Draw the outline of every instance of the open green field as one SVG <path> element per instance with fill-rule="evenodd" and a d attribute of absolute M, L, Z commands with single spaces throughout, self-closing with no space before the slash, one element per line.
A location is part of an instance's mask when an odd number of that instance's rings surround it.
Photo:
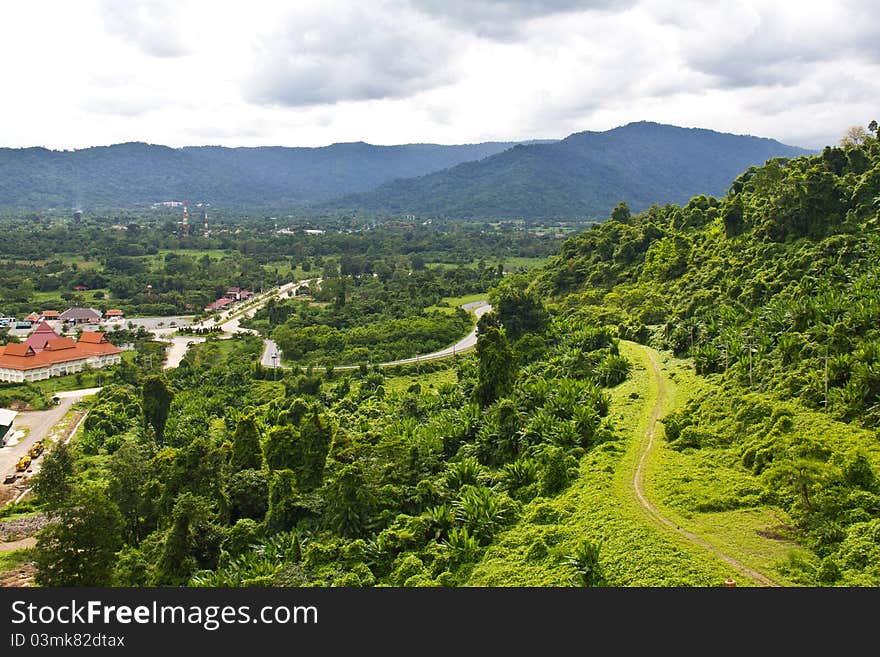
<path fill-rule="evenodd" d="M 478 293 L 454 297 L 443 297 L 442 302 L 453 308 L 456 308 L 464 304 L 479 301 L 487 298 L 487 292 Z"/>
<path fill-rule="evenodd" d="M 82 299 L 84 305 L 88 307 L 96 306 L 100 303 L 106 303 L 112 301 L 112 295 L 108 288 L 97 288 L 81 292 L 77 292 L 72 290 L 60 290 L 44 292 L 34 291 L 32 304 L 35 306 L 40 306 L 40 310 L 44 309 L 42 305 L 50 301 L 58 305 L 59 300 L 62 307 L 45 309 L 52 309 L 62 310 L 74 304 L 69 301 L 62 300 L 61 295 L 64 292 L 75 294 Z M 99 293 L 104 296 L 97 298 Z"/>
<path fill-rule="evenodd" d="M 428 373 L 419 373 L 415 371 L 406 374 L 387 376 L 383 385 L 387 393 L 405 392 L 415 384 L 419 384 L 422 393 L 432 392 L 447 384 L 453 384 L 457 383 L 457 376 L 455 370 L 452 367 Z"/>
<path fill-rule="evenodd" d="M 156 254 L 145 256 L 150 267 L 155 270 L 161 268 L 165 261 L 165 256 L 170 253 L 182 256 L 188 256 L 194 259 L 198 260 L 206 255 L 213 260 L 219 260 L 234 253 L 235 251 L 219 249 L 159 249 Z"/>
<path fill-rule="evenodd" d="M 101 265 L 98 261 L 86 259 L 82 254 L 54 254 L 51 260 L 58 260 L 66 264 L 76 264 L 79 268 L 88 269 L 95 269 Z M 45 259 L 33 260 L 11 259 L 0 258 L 0 264 L 17 264 L 43 266 L 50 260 Z"/>
<path fill-rule="evenodd" d="M 532 269 L 541 266 L 547 262 L 548 258 L 544 257 L 534 257 L 506 256 L 506 257 L 495 259 L 484 259 L 483 261 L 486 267 L 496 268 L 499 262 L 502 263 L 504 271 L 509 273 L 519 271 Z M 460 263 L 441 262 L 428 262 L 425 266 L 434 268 L 451 269 L 462 266 Z M 480 260 L 475 260 L 464 266 L 476 267 Z"/>
<path fill-rule="evenodd" d="M 505 271 L 508 272 L 522 270 L 528 270 L 542 266 L 547 262 L 548 258 L 544 257 L 520 257 L 515 256 L 511 257 L 506 257 L 503 262 Z"/>

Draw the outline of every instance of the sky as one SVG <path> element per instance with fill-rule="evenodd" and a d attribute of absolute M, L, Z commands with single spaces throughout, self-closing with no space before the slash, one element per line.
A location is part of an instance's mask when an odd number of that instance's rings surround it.
<path fill-rule="evenodd" d="M 364 141 L 374 144 L 433 143 L 449 144 L 559 138 L 584 130 L 602 131 L 641 120 L 766 137 L 810 149 L 836 143 L 849 127 L 880 118 L 880 13 L 874 0 L 360 0 L 287 1 L 265 0 L 32 0 L 0 3 L 0 146 L 75 149 L 133 141 L 167 145 L 280 146 L 322 146 L 338 142 Z"/>

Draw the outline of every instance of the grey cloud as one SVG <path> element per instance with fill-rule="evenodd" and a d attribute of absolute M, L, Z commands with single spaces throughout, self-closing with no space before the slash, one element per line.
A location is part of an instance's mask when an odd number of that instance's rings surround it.
<path fill-rule="evenodd" d="M 627 9 L 635 4 L 636 0 L 409 0 L 412 7 L 427 14 L 443 18 L 480 36 L 500 40 L 510 39 L 517 34 L 520 26 L 525 21 L 539 17 L 577 11 L 606 10 L 614 11 Z"/>
<path fill-rule="evenodd" d="M 800 22 L 792 16 L 780 11 L 755 12 L 752 23 L 749 27 L 737 26 L 735 21 L 717 39 L 687 43 L 683 49 L 684 60 L 692 69 L 716 77 L 719 87 L 734 88 L 761 86 L 794 86 L 809 75 L 809 69 L 822 62 L 842 62 L 855 59 L 871 63 L 880 63 L 880 22 L 870 16 L 870 8 L 866 3 L 852 2 L 841 2 L 835 7 L 838 11 L 825 22 Z"/>
<path fill-rule="evenodd" d="M 187 54 L 189 50 L 184 41 L 179 29 L 174 2 L 142 0 L 129 0 L 125 2 L 116 2 L 112 0 L 103 0 L 100 4 L 100 12 L 107 33 L 126 41 L 131 42 L 148 55 L 164 58 L 177 57 Z"/>
<path fill-rule="evenodd" d="M 416 20 L 411 15 L 367 11 L 359 7 L 333 15 L 322 14 L 292 17 L 283 27 L 262 40 L 255 64 L 253 77 L 247 84 L 246 93 L 250 100 L 258 103 L 302 106 L 351 101 L 404 97 L 451 81 L 450 63 L 456 58 L 455 38 L 431 24 Z"/>

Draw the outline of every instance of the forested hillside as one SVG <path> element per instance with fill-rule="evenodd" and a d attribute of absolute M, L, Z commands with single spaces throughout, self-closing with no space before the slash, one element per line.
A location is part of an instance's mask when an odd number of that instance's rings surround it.
<path fill-rule="evenodd" d="M 228 206 L 305 205 L 353 192 L 365 191 L 396 178 L 420 175 L 491 155 L 513 146 L 515 142 L 491 142 L 463 145 L 412 144 L 391 146 L 378 146 L 356 141 L 315 148 L 257 147 L 253 148 L 231 148 L 212 146 L 177 148 L 141 143 L 129 143 L 67 151 L 53 151 L 42 148 L 0 149 L 0 207 L 13 208 L 131 208 L 167 200 L 185 200 Z"/>
<path fill-rule="evenodd" d="M 179 367 L 161 374 L 133 365 L 116 368 L 94 400 L 79 438 L 48 453 L 36 482 L 36 509 L 58 519 L 41 532 L 36 548 L 37 582 L 43 585 L 272 586 L 721 586 L 736 556 L 745 584 L 880 586 L 880 311 L 877 250 L 880 245 L 880 140 L 873 133 L 810 157 L 778 158 L 740 173 L 720 197 L 698 196 L 683 206 L 658 205 L 636 215 L 620 203 L 607 221 L 565 242 L 561 252 L 538 272 L 499 276 L 487 296 L 494 309 L 479 320 L 477 348 L 450 361 L 393 370 L 377 367 L 264 369 L 257 362 L 263 346 L 254 335 L 193 345 Z M 356 316 L 406 303 L 408 274 L 391 286 L 366 278 L 361 285 L 352 270 L 335 281 L 335 301 L 317 310 L 280 303 L 254 318 L 255 325 L 283 339 L 311 323 L 357 331 Z M 324 358 L 344 355 L 341 332 L 324 330 Z M 641 480 L 656 513 L 637 498 Z M 425 308 L 411 317 L 437 318 Z"/>
<path fill-rule="evenodd" d="M 692 196 L 703 194 L 721 195 L 732 179 L 749 166 L 763 164 L 768 158 L 804 155 L 807 151 L 768 139 L 644 122 L 637 122 L 603 132 L 579 132 L 552 144 L 521 145 L 478 162 L 466 162 L 450 169 L 419 177 L 393 181 L 373 191 L 331 202 L 327 207 L 410 213 L 459 218 L 481 217 L 510 218 L 603 218 L 622 199 L 634 210 L 645 209 L 654 203 L 685 203 Z"/>
<path fill-rule="evenodd" d="M 737 177 L 721 198 L 698 196 L 683 207 L 667 205 L 633 215 L 623 204 L 615 208 L 610 220 L 568 241 L 533 286 L 587 322 L 613 323 L 622 337 L 650 344 L 693 360 L 695 371 L 716 385 L 664 420 L 667 440 L 675 449 L 688 454 L 703 452 L 716 469 L 755 475 L 748 493 L 718 502 L 716 510 L 770 504 L 785 509 L 822 563 L 801 567 L 811 583 L 879 584 L 880 482 L 877 477 L 880 404 L 880 143 L 872 132 L 864 139 L 825 149 L 817 156 L 772 160 Z"/>

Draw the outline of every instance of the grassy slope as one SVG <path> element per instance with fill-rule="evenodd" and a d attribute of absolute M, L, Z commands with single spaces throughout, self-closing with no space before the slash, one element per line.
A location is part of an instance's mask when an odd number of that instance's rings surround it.
<path fill-rule="evenodd" d="M 763 506 L 717 511 L 711 509 L 726 507 L 725 500 L 731 497 L 737 499 L 759 493 L 760 487 L 757 478 L 739 466 L 739 455 L 727 449 L 709 449 L 677 451 L 669 448 L 663 439 L 662 424 L 656 434 L 659 439 L 646 462 L 645 489 L 647 496 L 663 514 L 681 527 L 696 534 L 726 554 L 783 585 L 795 585 L 776 567 L 793 555 L 803 551 L 792 539 L 789 520 L 781 510 Z M 712 387 L 712 383 L 694 374 L 692 362 L 663 354 L 657 359 L 667 380 L 669 402 L 663 412 L 668 413 L 684 406 L 688 399 Z M 734 579 L 741 580 L 742 576 L 733 574 Z"/>
<path fill-rule="evenodd" d="M 553 499 L 538 498 L 525 507 L 519 523 L 499 536 L 473 571 L 469 584 L 476 586 L 567 586 L 571 575 L 563 560 L 583 538 L 602 542 L 600 560 L 609 584 L 613 586 L 719 586 L 730 574 L 729 567 L 700 548 L 655 525 L 637 503 L 632 486 L 634 472 L 657 393 L 644 348 L 622 342 L 620 351 L 635 364 L 632 377 L 612 390 L 611 417 L 617 429 L 619 440 L 596 446 L 581 460 L 579 477 L 565 492 Z"/>

